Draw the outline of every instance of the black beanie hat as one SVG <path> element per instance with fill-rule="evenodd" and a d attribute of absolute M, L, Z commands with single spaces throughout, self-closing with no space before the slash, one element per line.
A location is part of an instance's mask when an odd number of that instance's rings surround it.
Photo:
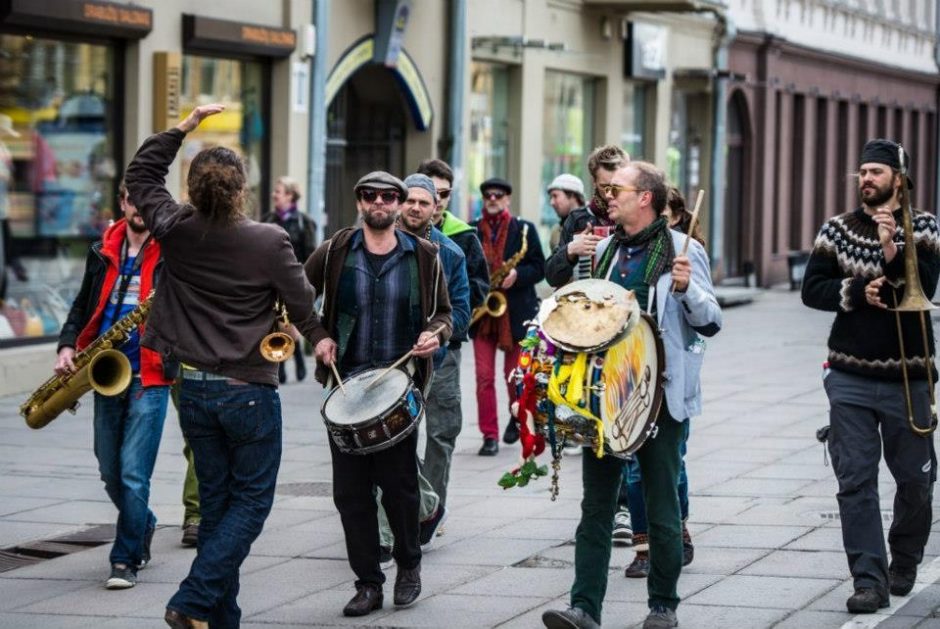
<path fill-rule="evenodd" d="M 910 170 L 910 156 L 899 144 L 885 139 L 874 139 L 867 142 L 862 151 L 859 161 L 859 166 L 866 163 L 877 163 L 886 165 L 898 171 L 901 170 L 901 161 L 900 153 L 903 153 L 905 168 L 909 174 Z M 908 178 L 908 188 L 913 188 L 913 183 L 909 175 Z"/>

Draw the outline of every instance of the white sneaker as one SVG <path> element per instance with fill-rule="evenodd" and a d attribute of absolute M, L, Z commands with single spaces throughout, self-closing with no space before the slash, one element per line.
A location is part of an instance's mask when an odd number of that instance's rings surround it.
<path fill-rule="evenodd" d="M 583 446 L 578 444 L 574 444 L 563 447 L 562 452 L 564 456 L 576 456 L 581 455 L 583 450 Z"/>
<path fill-rule="evenodd" d="M 628 546 L 632 544 L 633 538 L 633 534 L 630 513 L 625 507 L 621 507 L 615 514 L 614 519 L 614 523 L 612 533 L 612 540 L 615 545 L 622 546 Z"/>

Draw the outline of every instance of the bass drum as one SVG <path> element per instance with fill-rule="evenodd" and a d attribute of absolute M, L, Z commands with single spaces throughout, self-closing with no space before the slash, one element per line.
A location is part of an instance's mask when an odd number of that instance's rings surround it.
<path fill-rule="evenodd" d="M 616 456 L 624 457 L 637 451 L 651 434 L 663 402 L 665 361 L 663 342 L 653 317 L 643 312 L 630 334 L 605 350 L 589 357 L 590 368 L 586 375 L 591 396 L 591 412 L 603 420 L 605 449 Z"/>

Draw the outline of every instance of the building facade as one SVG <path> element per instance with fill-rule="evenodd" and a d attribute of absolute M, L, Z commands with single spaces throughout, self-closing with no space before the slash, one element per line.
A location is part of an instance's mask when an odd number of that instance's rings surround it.
<path fill-rule="evenodd" d="M 268 208 L 272 180 L 283 174 L 303 180 L 307 161 L 308 95 L 297 78 L 298 64 L 306 68 L 298 36 L 312 19 L 308 0 L 261 3 L 244 0 L 209 0 L 196 5 L 179 0 L 120 3 L 91 0 L 47 0 L 38 4 L 8 0 L 0 3 L 0 214 L 3 228 L 2 265 L 7 280 L 0 310 L 0 378 L 2 391 L 28 390 L 52 372 L 55 340 L 80 285 L 88 247 L 119 214 L 116 191 L 126 164 L 144 137 L 171 126 L 198 104 L 222 101 L 228 109 L 188 137 L 168 177 L 168 186 L 184 199 L 188 162 L 201 148 L 221 144 L 239 151 L 248 165 L 251 193 L 249 212 L 257 217 Z"/>
<path fill-rule="evenodd" d="M 932 212 L 937 212 L 937 103 L 940 78 L 937 71 L 936 0 L 912 2 L 861 0 L 730 0 L 728 13 L 738 29 L 730 50 L 727 110 L 727 172 L 722 249 L 714 253 L 719 273 L 731 277 L 755 274 L 760 285 L 772 285 L 789 279 L 790 263 L 812 247 L 817 230 L 826 218 L 858 207 L 855 173 L 859 152 L 867 139 L 882 137 L 901 142 L 912 156 L 913 206 Z"/>
<path fill-rule="evenodd" d="M 0 133 L 0 210 L 8 284 L 0 316 L 0 393 L 31 389 L 50 371 L 56 337 L 81 282 L 87 247 L 119 213 L 115 192 L 127 162 L 147 135 L 169 127 L 199 103 L 224 102 L 228 108 L 187 138 L 167 183 L 183 199 L 188 163 L 201 148 L 222 143 L 245 157 L 251 186 L 250 213 L 256 217 L 268 210 L 272 181 L 283 174 L 308 183 L 312 139 L 325 138 L 322 191 L 302 199 L 324 237 L 357 220 L 352 185 L 363 173 L 380 168 L 404 177 L 427 157 L 441 157 L 456 165 L 454 212 L 470 221 L 480 212 L 479 183 L 497 175 L 514 182 L 513 210 L 538 225 L 544 237 L 558 220 L 548 203 L 545 187 L 560 172 L 573 172 L 590 185 L 585 159 L 595 145 L 617 142 L 634 157 L 659 163 L 687 195 L 710 186 L 714 153 L 715 77 L 712 68 L 718 51 L 723 3 L 718 0 L 353 0 L 348 2 L 209 0 L 196 6 L 180 1 L 45 0 L 40 3 L 0 0 L 0 114 L 12 120 L 12 134 Z M 310 132 L 310 121 L 320 106 L 325 118 L 321 136 Z M 326 67 L 320 93 L 315 80 L 318 61 Z M 322 9 L 325 22 L 313 26 Z"/>

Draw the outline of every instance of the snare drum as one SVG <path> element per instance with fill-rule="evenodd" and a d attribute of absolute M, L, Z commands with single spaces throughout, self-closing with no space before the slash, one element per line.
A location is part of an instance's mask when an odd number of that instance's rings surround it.
<path fill-rule="evenodd" d="M 395 369 L 383 376 L 375 386 L 367 389 L 368 384 L 384 369 L 371 369 L 344 380 L 345 393 L 337 386 L 328 395 L 321 408 L 321 413 L 331 438 L 342 452 L 354 454 L 369 454 L 389 448 L 406 438 L 416 427 L 425 410 L 425 403 L 421 392 L 405 372 Z"/>

